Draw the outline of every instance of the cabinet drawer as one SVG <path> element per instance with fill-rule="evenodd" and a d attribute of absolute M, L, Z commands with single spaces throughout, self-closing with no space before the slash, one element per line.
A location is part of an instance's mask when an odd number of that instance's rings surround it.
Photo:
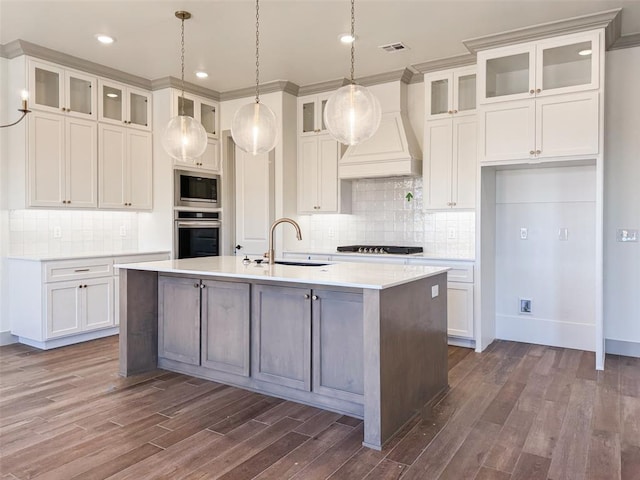
<path fill-rule="evenodd" d="M 473 283 L 474 277 L 473 266 L 457 266 L 452 268 L 448 272 L 448 282 Z"/>
<path fill-rule="evenodd" d="M 52 282 L 63 281 L 96 277 L 109 276 L 113 275 L 113 262 L 111 258 L 105 258 L 101 259 L 94 259 L 53 262 L 45 264 L 45 282 Z"/>

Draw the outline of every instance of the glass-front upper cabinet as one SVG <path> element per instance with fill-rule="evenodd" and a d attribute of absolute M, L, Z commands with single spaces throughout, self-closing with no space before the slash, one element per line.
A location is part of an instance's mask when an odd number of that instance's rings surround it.
<path fill-rule="evenodd" d="M 476 105 L 476 68 L 473 66 L 425 74 L 425 82 L 426 116 L 430 120 L 449 117 L 455 115 L 459 116 L 475 113 Z"/>
<path fill-rule="evenodd" d="M 150 92 L 144 90 L 138 89 L 114 82 L 99 80 L 99 86 L 100 110 L 98 119 L 102 122 L 128 126 L 146 130 L 151 130 L 150 120 L 151 118 L 151 96 Z"/>
<path fill-rule="evenodd" d="M 599 31 L 556 37 L 542 41 L 478 52 L 478 64 L 480 81 L 478 91 L 480 103 L 489 103 L 497 101 L 512 100 L 595 89 L 599 88 L 600 48 Z"/>
<path fill-rule="evenodd" d="M 326 132 L 326 127 L 324 119 L 324 113 L 327 101 L 332 92 L 323 94 L 301 97 L 298 102 L 298 114 L 299 134 L 304 135 L 310 135 Z"/>
<path fill-rule="evenodd" d="M 34 109 L 66 114 L 82 118 L 96 118 L 96 77 L 72 70 L 65 69 L 55 65 L 44 62 L 29 60 L 29 106 Z"/>
<path fill-rule="evenodd" d="M 183 95 L 181 91 L 177 90 L 174 93 L 175 115 L 182 115 L 189 116 L 200 122 L 203 126 L 209 138 L 218 138 L 218 117 L 219 109 L 217 103 L 204 97 L 200 97 L 187 93 Z"/>

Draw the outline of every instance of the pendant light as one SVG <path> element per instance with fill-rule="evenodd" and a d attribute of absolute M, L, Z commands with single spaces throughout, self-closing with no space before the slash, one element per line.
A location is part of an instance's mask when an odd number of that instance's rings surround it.
<path fill-rule="evenodd" d="M 379 127 L 381 116 L 381 109 L 378 99 L 366 88 L 355 83 L 354 65 L 355 61 L 355 40 L 351 44 L 351 84 L 342 87 L 332 94 L 327 101 L 324 113 L 324 120 L 328 131 L 335 139 L 344 144 L 355 145 L 372 137 Z M 351 0 L 351 37 L 355 39 L 355 0 Z"/>
<path fill-rule="evenodd" d="M 232 121 L 231 132 L 234 142 L 239 148 L 248 153 L 255 155 L 268 152 L 274 148 L 276 143 L 278 130 L 276 117 L 273 111 L 267 106 L 261 103 L 259 99 L 259 0 L 256 0 L 256 48 L 255 52 L 256 62 L 256 87 L 255 102 L 247 104 L 237 110 Z"/>
<path fill-rule="evenodd" d="M 202 124 L 191 117 L 184 114 L 184 21 L 191 18 L 191 13 L 184 11 L 176 11 L 175 16 L 181 20 L 181 97 L 182 101 L 179 102 L 179 114 L 170 120 L 163 134 L 162 143 L 163 147 L 168 154 L 179 162 L 193 162 L 205 152 L 207 145 L 207 134 Z"/>

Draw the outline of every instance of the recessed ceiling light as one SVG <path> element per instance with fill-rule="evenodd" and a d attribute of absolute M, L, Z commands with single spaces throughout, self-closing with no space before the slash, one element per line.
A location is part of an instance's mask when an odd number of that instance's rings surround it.
<path fill-rule="evenodd" d="M 207 73 L 203 71 L 197 71 L 195 73 L 198 78 L 203 79 L 208 77 L 208 73 Z"/>
<path fill-rule="evenodd" d="M 587 56 L 592 54 L 592 50 L 590 49 L 585 49 L 578 52 L 578 54 L 582 56 Z"/>
<path fill-rule="evenodd" d="M 115 38 L 105 34 L 96 34 L 95 37 L 99 42 L 106 45 L 114 43 L 115 39 Z"/>
<path fill-rule="evenodd" d="M 351 34 L 347 33 L 343 33 L 338 36 L 338 38 L 342 43 L 349 44 L 353 42 L 357 39 L 357 36 L 352 36 Z"/>
<path fill-rule="evenodd" d="M 115 93 L 107 93 L 106 96 L 110 98 L 116 98 L 119 96 Z"/>

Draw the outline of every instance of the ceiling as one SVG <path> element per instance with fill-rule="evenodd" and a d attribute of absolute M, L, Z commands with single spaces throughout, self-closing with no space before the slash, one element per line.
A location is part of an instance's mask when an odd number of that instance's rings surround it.
<path fill-rule="evenodd" d="M 152 80 L 169 76 L 180 77 L 180 21 L 173 16 L 175 10 L 189 10 L 194 17 L 185 23 L 186 62 L 185 80 L 222 92 L 252 86 L 255 78 L 255 2 L 251 0 L 106 0 L 39 0 L 0 0 L 0 45 L 20 39 Z M 501 1 L 479 0 L 356 0 L 356 76 L 361 77 L 397 70 L 422 62 L 466 53 L 462 40 L 541 23 L 622 7 L 622 35 L 640 32 L 640 1 L 608 0 L 511 0 Z M 276 80 L 289 80 L 301 86 L 349 76 L 349 47 L 338 42 L 338 35 L 350 29 L 350 2 L 346 0 L 261 0 L 260 5 L 260 83 Z M 385 53 L 377 46 L 398 41 L 404 42 L 410 49 L 393 53 Z M 95 33 L 108 33 L 118 40 L 110 46 L 100 45 L 94 38 Z M 210 77 L 202 81 L 195 77 L 195 70 L 206 70 Z"/>

